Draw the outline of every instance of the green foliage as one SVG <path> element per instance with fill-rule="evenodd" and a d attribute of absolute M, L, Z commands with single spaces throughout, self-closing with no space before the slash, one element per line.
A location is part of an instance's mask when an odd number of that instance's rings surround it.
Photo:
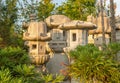
<path fill-rule="evenodd" d="M 26 52 L 24 51 L 26 50 L 24 50 L 19 47 L 7 47 L 5 48 L 0 50 L 0 60 L 1 58 L 0 63 L 0 83 L 34 83 L 32 82 L 37 83 L 42 83 L 47 82 L 45 83 L 51 82 L 53 83 L 60 82 L 62 81 L 64 77 L 60 76 L 56 76 L 56 78 L 53 78 L 55 77 L 51 74 L 43 75 L 45 74 L 40 73 L 35 71 L 35 66 L 34 66 L 30 64 L 28 56 Z"/>
<path fill-rule="evenodd" d="M 44 80 L 44 83 L 48 83 L 49 82 L 54 83 L 58 83 L 63 81 L 64 77 L 65 76 L 59 75 L 53 76 L 52 74 L 48 74 L 46 75 L 41 75 L 43 80 Z"/>
<path fill-rule="evenodd" d="M 21 17 L 24 18 L 24 21 L 29 21 L 29 17 L 31 14 L 35 14 L 36 15 L 36 19 L 35 20 L 45 21 L 44 20 L 45 18 L 51 15 L 54 9 L 55 5 L 56 4 L 52 3 L 52 0 L 39 0 L 41 1 L 37 0 L 32 1 L 34 0 L 20 0 L 19 2 L 21 11 L 20 14 L 21 12 Z M 24 3 L 21 3 L 22 2 Z"/>
<path fill-rule="evenodd" d="M 22 35 L 20 34 L 16 34 L 15 36 L 15 34 L 10 37 L 10 42 L 9 46 L 14 46 L 15 47 L 20 46 L 18 47 L 24 48 L 24 42 L 22 38 Z"/>
<path fill-rule="evenodd" d="M 20 78 L 13 78 L 13 77 L 10 70 L 7 68 L 5 69 L 3 66 L 0 71 L 0 83 L 24 83 L 24 80 Z"/>
<path fill-rule="evenodd" d="M 25 52 L 26 51 L 18 47 L 7 47 L 5 48 L 0 50 L 0 56 L 1 60 L 0 63 L 0 67 L 3 66 L 12 68 L 13 67 L 20 64 L 24 64 L 27 63 L 25 64 L 29 63 L 29 59 L 27 53 Z"/>
<path fill-rule="evenodd" d="M 105 49 L 105 54 L 113 58 L 114 58 L 118 55 L 116 55 L 120 50 L 120 43 L 112 43 L 106 46 L 107 49 Z"/>
<path fill-rule="evenodd" d="M 49 83 L 47 82 L 52 81 L 53 77 L 51 73 L 49 76 L 49 74 L 45 76 L 43 74 L 42 77 L 45 82 L 45 83 Z"/>
<path fill-rule="evenodd" d="M 11 74 L 9 70 L 10 69 L 6 69 L 2 68 L 0 71 L 0 83 L 8 83 L 11 79 Z"/>
<path fill-rule="evenodd" d="M 0 30 L 0 36 L 2 39 L 2 41 L 0 43 L 4 45 L 1 46 L 5 45 L 9 45 L 10 43 L 11 30 L 16 21 L 17 17 L 17 10 L 18 12 L 17 7 L 17 0 L 0 0 L 0 27 L 1 25 Z"/>
<path fill-rule="evenodd" d="M 25 83 L 24 79 L 20 78 L 13 78 L 7 83 Z M 27 83 L 27 82 L 26 81 L 26 83 Z"/>
<path fill-rule="evenodd" d="M 43 0 L 42 2 L 41 0 L 37 9 L 38 11 L 38 18 L 41 20 L 43 20 L 47 17 L 51 15 L 55 6 L 51 1 L 53 0 Z"/>
<path fill-rule="evenodd" d="M 52 83 L 59 83 L 63 81 L 64 77 L 65 76 L 60 75 L 56 75 L 56 77 L 57 78 L 53 79 Z"/>
<path fill-rule="evenodd" d="M 34 79 L 36 73 L 34 71 L 34 66 L 30 65 L 29 59 L 27 53 L 19 47 L 7 47 L 5 48 L 0 50 L 0 59 L 1 57 L 0 64 L 0 78 L 1 76 L 0 81 L 0 83 L 32 83 L 29 81 L 33 80 L 36 81 L 35 78 Z"/>
<path fill-rule="evenodd" d="M 14 67 L 13 72 L 14 70 L 14 76 L 18 78 L 20 78 L 24 80 L 24 82 L 28 83 L 32 83 L 34 81 L 36 83 L 37 83 L 41 82 L 41 78 L 38 79 L 39 76 L 41 76 L 34 71 L 35 67 L 32 65 L 28 65 L 24 64 L 22 65 L 16 65 L 18 66 Z"/>
<path fill-rule="evenodd" d="M 18 66 L 14 67 L 14 70 L 16 73 L 17 74 L 24 77 L 28 77 L 33 76 L 35 72 L 33 72 L 34 68 L 34 66 L 30 65 L 32 66 L 29 66 L 25 64 L 21 65 L 16 65 Z"/>
<path fill-rule="evenodd" d="M 23 83 L 24 79 L 21 77 L 24 77 L 25 74 L 27 77 L 28 73 L 29 72 L 30 72 L 31 67 L 30 69 L 27 65 L 24 64 L 29 64 L 29 59 L 27 53 L 26 54 L 25 50 L 23 50 L 19 47 L 7 47 L 5 48 L 0 50 L 0 56 L 1 60 L 0 61 L 0 65 L 1 73 L 5 73 L 0 75 L 1 76 L 3 77 L 1 78 L 7 80 L 5 83 L 14 83 L 18 82 L 16 83 L 20 82 L 18 83 Z M 19 73 L 18 74 L 17 69 L 20 70 L 19 68 L 21 68 L 21 72 Z M 19 75 L 21 78 L 18 78 Z M 24 75 L 22 75 L 23 73 L 24 71 Z M 4 83 L 2 80 L 2 82 L 0 83 Z M 31 74 L 32 72 L 31 70 L 31 73 L 28 74 Z M 9 80 L 6 79 L 10 78 L 9 79 Z M 4 76 L 1 75 L 6 75 Z M 27 73 L 25 73 L 26 71 Z"/>
<path fill-rule="evenodd" d="M 69 71 L 71 76 L 77 79 L 80 78 L 80 81 L 92 83 L 94 82 L 95 83 L 119 83 L 120 81 L 120 76 L 119 78 L 120 72 L 119 64 L 111 58 L 113 56 L 115 56 L 113 54 L 117 53 L 120 49 L 116 48 L 117 47 L 119 47 L 120 48 L 120 45 L 118 44 L 111 44 L 109 45 L 108 45 L 104 51 L 100 51 L 98 48 L 93 45 L 79 46 L 74 50 L 70 52 L 70 56 L 72 57 L 74 61 L 69 67 L 70 68 Z M 107 49 L 111 50 L 111 52 L 105 51 L 107 50 L 109 50 Z M 107 54 L 109 53 L 112 55 L 109 55 Z M 108 56 L 112 56 L 110 57 Z"/>
<path fill-rule="evenodd" d="M 2 66 L 2 69 L 0 71 L 0 83 L 31 83 L 29 81 L 31 80 L 30 75 L 29 78 L 25 77 L 23 76 L 25 75 L 29 75 L 27 74 L 26 73 L 23 75 L 21 75 L 22 70 L 19 74 L 22 76 L 16 76 L 12 75 L 11 71 L 7 68 L 3 68 Z M 26 69 L 29 70 L 29 68 Z M 33 72 L 32 70 L 31 72 Z M 23 72 L 24 72 L 24 71 L 23 70 Z"/>
<path fill-rule="evenodd" d="M 67 1 L 57 8 L 58 12 L 58 14 L 63 14 L 71 18 L 72 19 L 82 20 L 86 20 L 86 17 L 91 14 L 94 14 L 96 10 L 95 7 L 96 0 L 67 0 Z"/>

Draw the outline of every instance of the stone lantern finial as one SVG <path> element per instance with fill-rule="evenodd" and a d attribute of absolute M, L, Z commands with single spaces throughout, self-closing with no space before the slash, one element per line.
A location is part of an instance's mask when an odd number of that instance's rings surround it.
<path fill-rule="evenodd" d="M 36 15 L 34 14 L 30 14 L 29 19 L 30 17 L 30 21 L 35 21 L 36 19 Z"/>

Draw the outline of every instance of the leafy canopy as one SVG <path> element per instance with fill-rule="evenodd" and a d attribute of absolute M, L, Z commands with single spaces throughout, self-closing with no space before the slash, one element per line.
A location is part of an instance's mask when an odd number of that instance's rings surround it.
<path fill-rule="evenodd" d="M 71 18 L 72 19 L 82 20 L 86 20 L 86 17 L 91 14 L 95 13 L 95 6 L 96 0 L 67 0 L 67 1 L 57 8 L 58 13 L 57 11 L 58 14 L 63 14 Z"/>
<path fill-rule="evenodd" d="M 17 10 L 18 12 L 17 5 L 17 0 L 0 0 L 0 37 L 2 40 L 0 42 L 1 44 L 8 45 L 11 43 L 11 37 L 10 39 L 12 33 L 10 32 L 13 30 L 15 23 L 17 19 Z"/>

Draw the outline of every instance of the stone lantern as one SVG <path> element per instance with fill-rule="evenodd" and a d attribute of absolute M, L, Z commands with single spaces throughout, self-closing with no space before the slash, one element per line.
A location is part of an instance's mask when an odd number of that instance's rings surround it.
<path fill-rule="evenodd" d="M 90 22 L 87 22 L 78 20 L 74 20 L 66 23 L 61 24 L 59 27 L 59 29 L 66 30 L 67 32 L 67 47 L 70 49 L 74 49 L 76 46 L 81 45 L 86 45 L 88 42 L 88 30 L 96 29 L 97 28 L 96 25 Z"/>
<path fill-rule="evenodd" d="M 64 47 L 66 47 L 66 43 L 67 45 L 66 40 L 66 31 L 59 29 L 58 28 L 59 25 L 64 23 L 72 21 L 69 19 L 71 18 L 66 17 L 68 16 L 62 15 L 52 15 L 48 17 L 45 19 L 45 21 L 50 30 L 52 37 L 52 39 L 49 43 L 50 48 L 51 48 L 56 52 L 60 52 L 58 53 L 62 52 Z"/>
<path fill-rule="evenodd" d="M 90 22 L 88 22 L 77 20 L 72 20 L 74 21 L 67 22 L 60 25 L 59 26 L 58 28 L 62 30 L 67 31 L 67 38 L 66 36 L 67 40 L 67 47 L 64 48 L 64 51 L 67 55 L 69 59 L 69 64 L 72 64 L 74 61 L 74 59 L 70 58 L 69 54 L 68 54 L 70 50 L 76 49 L 75 48 L 79 45 L 86 45 L 88 42 L 88 30 L 96 29 L 97 28 L 96 25 Z M 71 77 L 71 82 L 69 83 L 79 83 L 77 80 Z"/>
<path fill-rule="evenodd" d="M 117 16 L 116 19 L 116 38 L 117 42 L 120 42 L 120 16 Z"/>
<path fill-rule="evenodd" d="M 98 46 L 101 46 L 103 44 L 102 37 L 102 25 L 101 20 L 102 22 L 101 15 L 101 11 L 98 16 L 99 17 L 94 18 L 92 15 L 91 17 L 95 19 L 91 19 L 93 20 L 91 22 L 96 24 L 97 25 L 97 29 L 93 30 L 90 30 L 89 33 L 89 39 L 94 42 L 91 42 Z M 105 37 L 106 43 L 107 45 L 110 41 L 110 35 L 111 31 L 110 20 L 109 18 L 105 13 L 104 11 L 103 15 L 104 21 L 104 25 Z M 88 16 L 87 19 L 88 22 L 90 22 L 90 18 L 89 17 L 91 16 Z M 93 34 L 93 38 L 92 36 Z"/>
<path fill-rule="evenodd" d="M 36 65 L 40 65 L 44 64 L 49 60 L 50 56 L 47 52 L 47 47 L 46 49 L 47 43 L 47 41 L 51 40 L 51 36 L 48 32 L 47 34 L 47 28 L 46 23 L 41 21 L 42 22 L 31 21 L 31 22 L 27 24 L 28 23 L 24 23 L 23 26 L 23 28 L 26 29 L 24 33 L 23 34 L 23 41 L 24 39 L 27 43 L 26 44 L 29 48 L 29 56 L 32 63 Z"/>
<path fill-rule="evenodd" d="M 67 45 L 66 38 L 67 32 L 64 30 L 59 29 L 58 27 L 59 25 L 64 23 L 72 21 L 71 20 L 71 19 L 64 15 L 52 15 L 48 17 L 45 19 L 45 21 L 46 23 L 50 32 L 52 37 L 51 36 L 52 40 L 51 39 L 48 43 L 50 47 L 54 52 L 54 57 L 52 57 L 49 61 L 46 66 L 46 70 L 47 68 L 48 72 L 54 74 L 52 75 L 61 74 L 65 76 L 66 77 L 65 73 L 64 75 L 63 73 L 64 70 L 66 70 L 66 66 L 63 64 L 67 64 L 68 66 L 69 62 L 67 55 L 64 53 L 63 47 L 64 49 Z"/>

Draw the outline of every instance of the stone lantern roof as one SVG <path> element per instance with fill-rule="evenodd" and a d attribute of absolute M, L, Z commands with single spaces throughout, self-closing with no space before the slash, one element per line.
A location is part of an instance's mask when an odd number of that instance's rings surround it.
<path fill-rule="evenodd" d="M 91 30 L 90 29 L 89 34 L 101 34 L 102 32 L 102 25 L 101 20 L 102 22 L 101 15 L 101 11 L 98 16 L 99 17 L 94 18 L 92 22 L 93 24 L 94 22 L 97 26 L 97 29 L 93 30 Z M 104 27 L 105 33 L 110 33 L 111 31 L 110 20 L 105 13 L 104 11 L 103 15 L 104 21 Z M 90 17 L 89 15 L 88 19 Z M 90 19 L 86 20 L 89 21 L 89 20 Z"/>
<path fill-rule="evenodd" d="M 49 28 L 58 28 L 56 27 L 63 23 L 70 22 L 71 20 L 71 19 L 64 15 L 54 15 L 50 16 L 47 18 L 45 20 L 46 23 Z"/>
<path fill-rule="evenodd" d="M 49 33 L 47 35 L 47 27 L 45 23 L 41 21 L 42 22 L 30 22 L 28 26 L 27 24 L 25 25 L 24 23 L 24 27 L 27 27 L 27 31 L 23 34 L 23 40 L 32 41 L 46 41 L 51 40 L 51 37 Z"/>
<path fill-rule="evenodd" d="M 100 24 L 101 22 L 101 18 L 100 20 L 101 17 L 100 16 L 96 18 L 97 20 L 94 19 L 94 21 L 96 21 L 97 26 L 99 27 L 95 30 L 91 30 L 90 29 L 89 34 L 98 34 L 102 33 L 102 25 Z M 110 19 L 107 17 L 105 16 L 107 15 L 104 15 L 104 19 L 105 29 L 105 33 L 111 33 Z M 118 16 L 114 19 L 116 19 L 116 30 L 120 30 L 120 17 Z M 88 19 L 90 17 L 89 15 Z M 92 22 L 94 23 L 95 23 L 95 22 Z M 99 13 L 99 15 L 100 15 L 100 14 Z M 97 22 L 98 22 L 98 23 L 97 24 Z"/>
<path fill-rule="evenodd" d="M 120 30 L 120 16 L 117 16 L 116 19 L 116 30 Z"/>
<path fill-rule="evenodd" d="M 74 20 L 66 23 L 64 23 L 58 26 L 60 27 L 57 28 L 65 30 L 74 29 L 90 29 L 88 30 L 96 29 L 98 27 L 96 25 L 90 22 L 87 22 L 78 20 Z"/>

